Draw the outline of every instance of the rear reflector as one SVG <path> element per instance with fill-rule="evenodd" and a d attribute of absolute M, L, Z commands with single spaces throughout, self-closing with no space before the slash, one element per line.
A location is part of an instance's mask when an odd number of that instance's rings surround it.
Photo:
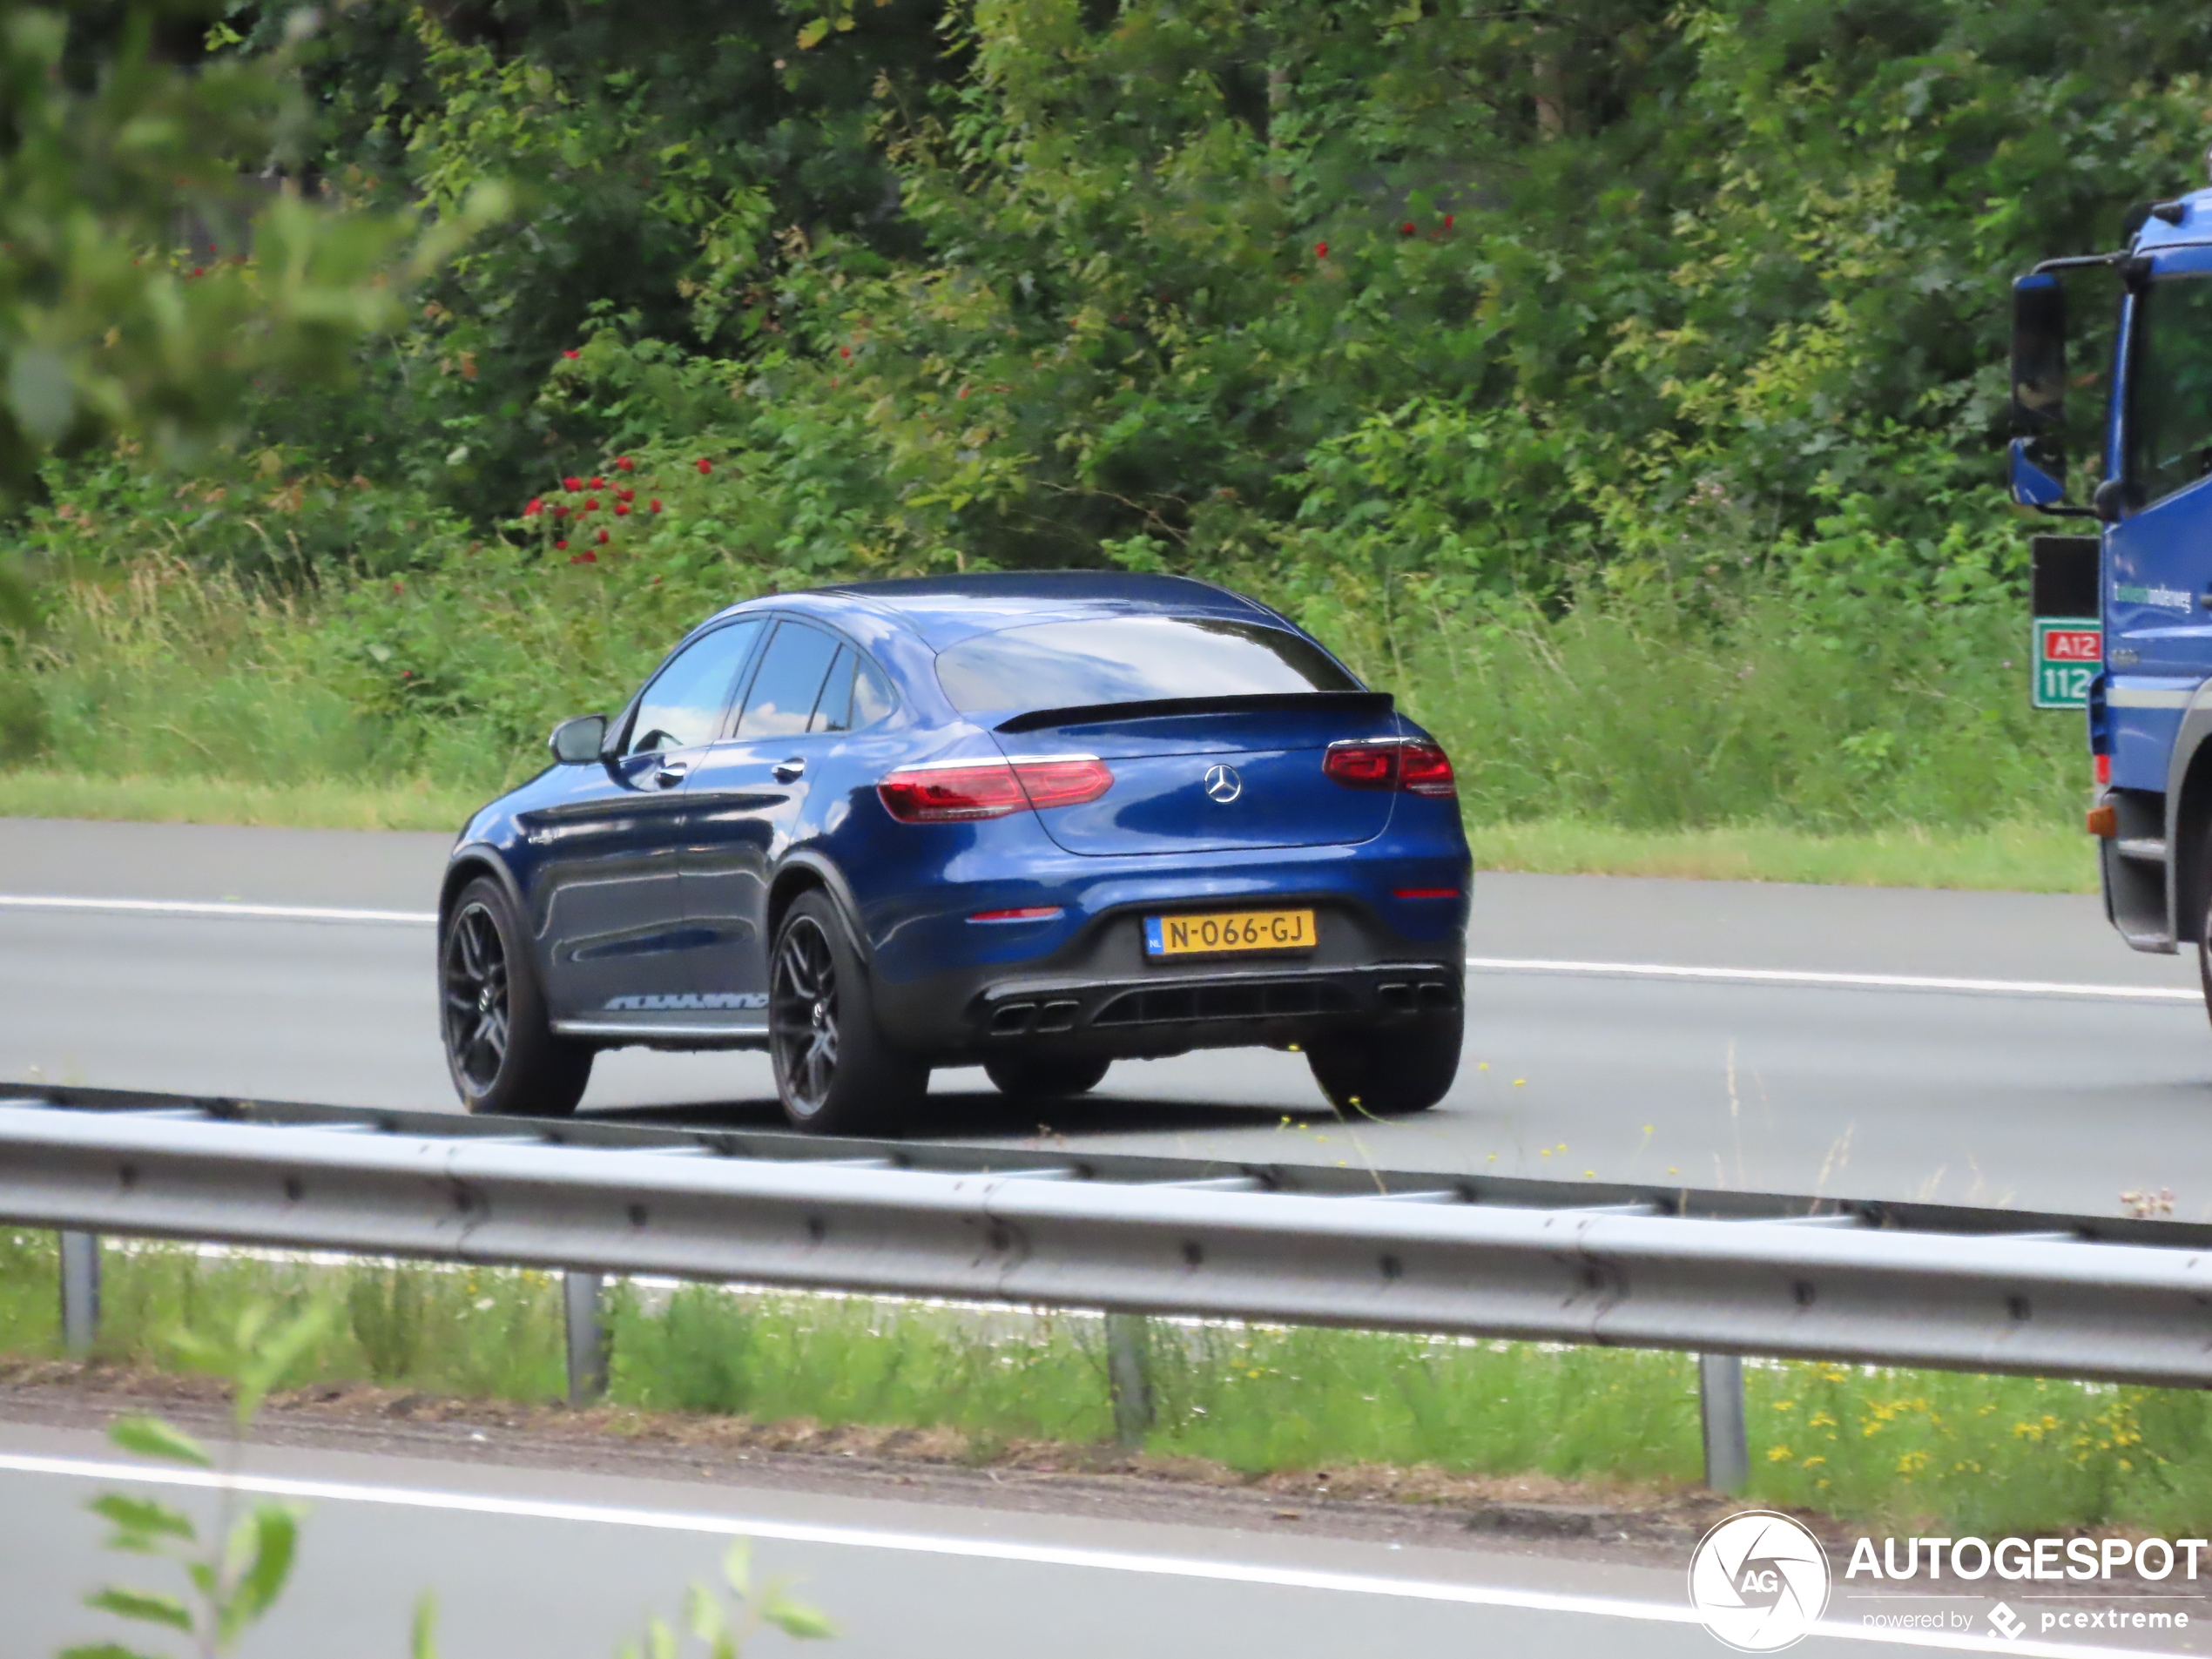
<path fill-rule="evenodd" d="M 975 913 L 968 919 L 972 922 L 988 923 L 1030 921 L 1058 919 L 1064 912 L 1060 906 L 1033 906 Z"/>
<path fill-rule="evenodd" d="M 1453 798 L 1457 792 L 1451 763 L 1441 747 L 1428 740 L 1379 740 L 1341 742 L 1330 745 L 1324 760 L 1324 773 L 1343 786 L 1353 789 L 1400 791 L 1433 798 Z"/>
<path fill-rule="evenodd" d="M 2098 753 L 2094 758 L 2094 782 L 2099 786 L 2108 786 L 2110 782 L 2111 765 L 2111 756 L 2107 753 Z"/>
<path fill-rule="evenodd" d="M 1393 897 L 1402 900 L 1422 900 L 1456 899 L 1460 897 L 1460 889 L 1454 887 L 1420 887 L 1393 889 Z"/>
<path fill-rule="evenodd" d="M 1113 784 L 1113 774 L 1103 762 L 1087 756 L 917 768 L 893 772 L 878 783 L 879 796 L 893 818 L 908 823 L 967 821 L 1003 817 L 1029 806 L 1039 808 L 1081 804 L 1102 797 Z"/>

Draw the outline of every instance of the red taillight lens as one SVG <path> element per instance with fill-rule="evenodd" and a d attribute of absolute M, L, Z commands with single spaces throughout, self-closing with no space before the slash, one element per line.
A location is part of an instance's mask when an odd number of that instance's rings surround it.
<path fill-rule="evenodd" d="M 879 782 L 878 792 L 890 815 L 900 821 L 912 823 L 961 821 L 990 819 L 1009 814 L 1028 805 L 1011 767 L 999 762 L 992 765 L 922 769 L 894 772 Z"/>
<path fill-rule="evenodd" d="M 1345 742 L 1332 745 L 1325 756 L 1324 773 L 1343 786 L 1358 789 L 1399 790 L 1433 798 L 1450 798 L 1456 795 L 1455 778 L 1448 758 L 1439 745 L 1426 741 L 1400 742 Z"/>
<path fill-rule="evenodd" d="M 1428 743 L 1412 743 L 1403 746 L 1399 778 L 1399 787 L 1410 792 L 1433 798 L 1451 798 L 1456 795 L 1455 778 L 1449 759 L 1440 746 Z"/>
<path fill-rule="evenodd" d="M 1391 790 L 1397 786 L 1401 745 L 1343 743 L 1332 745 L 1325 754 L 1324 773 L 1343 786 L 1358 789 Z"/>
<path fill-rule="evenodd" d="M 2094 773 L 2095 785 L 2108 786 L 2110 782 L 2111 768 L 2111 756 L 2107 753 L 2098 753 L 2094 758 Z"/>
<path fill-rule="evenodd" d="M 921 768 L 894 772 L 878 783 L 879 796 L 894 819 L 908 823 L 969 821 L 1003 817 L 1028 806 L 1041 808 L 1079 804 L 1098 799 L 1113 785 L 1113 774 L 1103 762 L 1086 757 Z"/>
<path fill-rule="evenodd" d="M 1113 786 L 1114 775 L 1103 762 L 1089 757 L 1066 759 L 1015 760 L 1011 766 L 1031 805 L 1038 809 L 1081 804 L 1099 799 Z"/>

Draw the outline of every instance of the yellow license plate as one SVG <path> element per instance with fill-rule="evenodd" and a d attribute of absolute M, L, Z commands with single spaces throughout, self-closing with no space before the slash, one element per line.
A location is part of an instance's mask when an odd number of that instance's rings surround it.
<path fill-rule="evenodd" d="M 1146 954 L 1152 956 L 1274 951 L 1311 950 L 1316 943 L 1315 913 L 1308 909 L 1148 916 L 1143 919 Z"/>

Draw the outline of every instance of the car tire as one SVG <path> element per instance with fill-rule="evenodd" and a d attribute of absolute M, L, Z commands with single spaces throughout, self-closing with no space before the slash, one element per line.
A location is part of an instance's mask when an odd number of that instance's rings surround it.
<path fill-rule="evenodd" d="M 554 1034 L 530 943 L 503 887 L 491 878 L 478 878 L 462 890 L 448 914 L 440 945 L 441 1027 L 450 1076 L 469 1113 L 565 1117 L 573 1114 L 588 1084 L 595 1053 L 591 1047 Z"/>
<path fill-rule="evenodd" d="M 1447 1013 L 1426 1013 L 1413 1028 L 1324 1037 L 1305 1045 L 1310 1069 L 1325 1095 L 1338 1110 L 1381 1116 L 1413 1113 L 1430 1109 L 1443 1098 L 1456 1076 L 1463 1043 L 1463 1013 L 1456 1008 Z"/>
<path fill-rule="evenodd" d="M 826 894 L 815 889 L 795 900 L 778 926 L 770 957 L 769 1016 L 771 1052 L 779 1096 L 787 1118 L 795 1128 L 828 1134 L 857 1134 L 901 1127 L 926 1095 L 929 1068 L 887 1042 L 875 1020 L 871 979 L 842 916 Z"/>
<path fill-rule="evenodd" d="M 1030 1055 L 1005 1055 L 985 1062 L 985 1071 L 999 1092 L 1015 1098 L 1048 1098 L 1079 1096 L 1095 1089 L 1106 1075 L 1112 1062 L 1108 1059 L 1058 1057 Z"/>

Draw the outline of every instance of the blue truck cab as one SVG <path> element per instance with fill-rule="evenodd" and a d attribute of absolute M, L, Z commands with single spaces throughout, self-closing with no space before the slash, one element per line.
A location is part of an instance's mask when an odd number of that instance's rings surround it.
<path fill-rule="evenodd" d="M 2010 486 L 2017 503 L 2084 520 L 2090 535 L 2036 537 L 2035 583 L 2078 592 L 2101 623 L 2101 658 L 2087 687 L 2087 725 L 2097 792 L 2087 821 L 2098 841 L 2107 918 L 2134 948 L 2169 954 L 2194 944 L 2212 998 L 2212 956 L 2205 947 L 2212 895 L 2212 189 L 2136 208 L 2121 251 L 2046 261 L 2013 284 Z M 2107 290 L 2093 299 L 2105 306 L 2114 277 L 2120 293 L 2101 433 L 2101 479 L 2087 506 L 2067 502 L 2064 401 L 2068 382 L 2064 277 L 2080 272 Z"/>

